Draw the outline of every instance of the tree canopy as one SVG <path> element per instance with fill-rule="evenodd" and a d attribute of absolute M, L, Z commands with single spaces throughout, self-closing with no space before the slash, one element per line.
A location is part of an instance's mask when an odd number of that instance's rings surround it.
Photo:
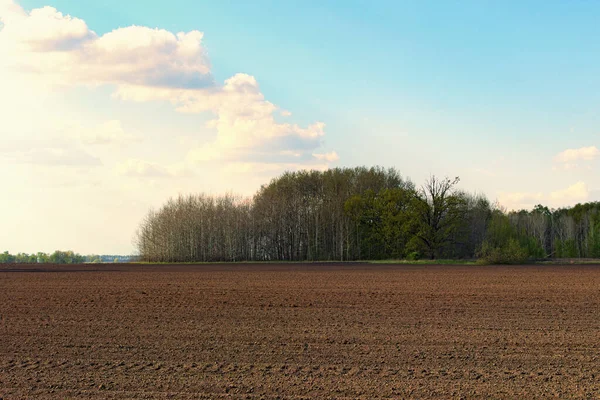
<path fill-rule="evenodd" d="M 432 177 L 418 188 L 394 169 L 358 167 L 315 171 L 287 172 L 262 186 L 251 199 L 233 195 L 211 196 L 203 194 L 183 196 L 169 200 L 160 210 L 150 211 L 139 227 L 135 240 L 141 259 L 148 261 L 167 262 L 273 260 L 289 261 L 348 260 L 418 258 L 486 259 L 495 262 L 521 262 L 530 258 L 561 257 L 600 257 L 600 207 L 594 202 L 567 209 L 552 210 L 539 204 L 531 211 L 507 212 L 493 205 L 484 196 L 471 194 L 457 188 L 460 179 Z"/>

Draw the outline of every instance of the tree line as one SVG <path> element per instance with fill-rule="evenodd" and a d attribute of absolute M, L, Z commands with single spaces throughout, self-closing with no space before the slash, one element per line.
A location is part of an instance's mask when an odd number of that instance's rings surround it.
<path fill-rule="evenodd" d="M 0 253 L 0 264 L 23 263 L 21 264 L 41 263 L 64 264 L 76 264 L 86 262 L 86 257 L 71 251 L 60 251 L 58 250 L 50 254 L 41 252 L 29 254 L 25 253 L 20 253 L 13 255 L 6 251 L 4 253 Z"/>
<path fill-rule="evenodd" d="M 139 226 L 134 241 L 141 259 L 151 262 L 292 261 L 407 259 L 479 259 L 488 263 L 521 262 L 531 259 L 570 257 L 600 257 L 600 203 L 579 204 L 575 207 L 555 210 L 539 205 L 530 211 L 507 212 L 481 195 L 468 193 L 457 188 L 460 179 L 430 177 L 420 188 L 404 178 L 394 169 L 357 167 L 314 171 L 287 172 L 261 187 L 255 195 L 249 198 L 228 194 L 217 196 L 202 194 L 172 198 L 158 210 L 151 210 Z"/>
<path fill-rule="evenodd" d="M 136 261 L 137 257 L 132 256 L 112 255 L 83 255 L 70 251 L 62 251 L 58 250 L 52 253 L 39 252 L 30 254 L 26 253 L 11 254 L 7 251 L 0 253 L 0 264 L 33 264 L 38 263 L 61 264 L 99 263 L 111 263 Z"/>

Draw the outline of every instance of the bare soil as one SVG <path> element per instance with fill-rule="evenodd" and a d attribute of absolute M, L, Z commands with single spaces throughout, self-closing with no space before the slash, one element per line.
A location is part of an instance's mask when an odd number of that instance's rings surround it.
<path fill-rule="evenodd" d="M 113 265 L 56 266 L 52 265 L 0 266 L 0 399 L 37 398 L 154 399 L 163 398 L 444 398 L 600 398 L 600 266 L 517 266 L 509 267 L 336 264 L 220 264 L 175 266 Z"/>

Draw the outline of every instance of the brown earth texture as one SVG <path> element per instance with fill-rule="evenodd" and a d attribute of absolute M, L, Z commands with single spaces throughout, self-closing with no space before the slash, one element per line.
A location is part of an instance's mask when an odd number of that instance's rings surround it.
<path fill-rule="evenodd" d="M 0 266 L 0 398 L 184 399 L 215 398 L 279 399 L 370 398 L 600 398 L 600 266 L 420 266 L 352 264 L 217 264 L 213 265 L 94 265 L 60 266 L 52 265 Z"/>

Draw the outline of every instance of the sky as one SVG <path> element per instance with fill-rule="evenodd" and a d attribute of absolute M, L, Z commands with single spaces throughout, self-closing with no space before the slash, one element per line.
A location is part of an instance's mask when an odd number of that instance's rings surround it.
<path fill-rule="evenodd" d="M 302 1 L 151 1 L 0 0 L 0 250 L 23 252 L 70 250 L 85 254 L 132 254 L 134 232 L 150 208 L 158 209 L 169 197 L 191 193 L 251 195 L 263 184 L 286 170 L 380 165 L 397 168 L 403 176 L 420 186 L 430 175 L 460 177 L 460 189 L 482 194 L 509 210 L 534 207 L 538 203 L 557 208 L 600 199 L 600 40 L 600 2 L 528 1 Z"/>

